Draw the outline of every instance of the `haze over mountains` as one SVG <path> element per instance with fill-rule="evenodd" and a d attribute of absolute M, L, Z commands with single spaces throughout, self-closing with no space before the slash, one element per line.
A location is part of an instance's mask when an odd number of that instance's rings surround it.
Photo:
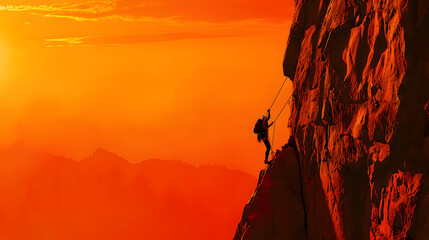
<path fill-rule="evenodd" d="M 31 151 L 22 147 L 14 147 L 0 150 L 0 224 L 0 239 L 217 239 L 227 239 L 233 236 L 237 223 L 240 218 L 242 206 L 248 201 L 256 184 L 256 178 L 247 173 L 218 166 L 201 166 L 197 167 L 181 162 L 154 159 L 132 164 L 115 154 L 99 148 L 90 156 L 79 161 L 42 152 Z"/>

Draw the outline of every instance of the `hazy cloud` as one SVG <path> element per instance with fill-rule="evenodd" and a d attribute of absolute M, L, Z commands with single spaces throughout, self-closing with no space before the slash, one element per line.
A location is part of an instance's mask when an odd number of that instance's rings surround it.
<path fill-rule="evenodd" d="M 153 42 L 166 41 L 171 41 L 187 39 L 200 39 L 213 38 L 226 37 L 230 37 L 233 35 L 216 35 L 212 34 L 192 33 L 169 33 L 165 34 L 142 34 L 136 35 L 114 36 L 101 36 L 85 37 L 67 38 L 49 39 L 43 40 L 47 47 L 79 46 L 109 45 L 117 45 L 132 44 Z"/>
<path fill-rule="evenodd" d="M 149 0 L 142 3 L 141 0 L 95 0 L 78 3 L 58 3 L 47 5 L 38 5 L 34 4 L 20 5 L 8 5 L 0 4 L 0 10 L 7 11 L 27 11 L 33 14 L 38 14 L 47 17 L 60 17 L 71 18 L 77 20 L 120 19 L 137 21 L 141 20 L 148 21 L 167 21 L 171 20 L 184 21 L 225 22 L 238 21 L 250 19 L 269 19 L 275 21 L 291 19 L 293 11 L 293 0 L 255 0 L 251 1 L 237 0 Z"/>

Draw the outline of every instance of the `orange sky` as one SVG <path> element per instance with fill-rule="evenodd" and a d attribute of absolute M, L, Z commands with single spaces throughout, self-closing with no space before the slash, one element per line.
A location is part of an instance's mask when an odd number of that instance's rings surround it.
<path fill-rule="evenodd" d="M 150 158 L 177 159 L 194 164 L 218 164 L 243 170 L 255 175 L 263 166 L 264 145 L 257 143 L 253 128 L 255 122 L 271 103 L 284 78 L 282 74 L 282 61 L 293 11 L 293 1 L 276 0 L 236 1 L 222 0 L 167 0 L 163 1 L 115 0 L 75 0 L 59 3 L 53 0 L 2 1 L 0 5 L 0 112 L 0 145 L 5 146 L 19 142 L 29 147 L 79 159 L 92 153 L 99 146 L 119 154 L 134 163 Z M 278 120 L 275 146 L 279 148 L 279 142 L 286 142 L 288 131 L 286 127 L 289 108 Z M 278 103 L 273 109 L 273 115 L 277 114 L 291 91 L 291 82 L 288 81 Z"/>

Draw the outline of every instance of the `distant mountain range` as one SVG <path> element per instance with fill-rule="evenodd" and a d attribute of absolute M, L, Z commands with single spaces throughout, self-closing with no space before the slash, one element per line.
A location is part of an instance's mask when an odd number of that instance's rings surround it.
<path fill-rule="evenodd" d="M 193 166 L 184 162 L 153 159 L 133 164 L 115 154 L 99 148 L 90 156 L 79 161 L 64 157 L 54 156 L 44 152 L 33 151 L 20 147 L 0 150 L 0 239 L 25 239 L 32 240 L 59 239 L 64 240 L 73 239 L 128 239 L 230 239 L 234 234 L 243 206 L 249 199 L 257 182 L 256 178 L 239 170 L 233 170 L 218 166 Z"/>

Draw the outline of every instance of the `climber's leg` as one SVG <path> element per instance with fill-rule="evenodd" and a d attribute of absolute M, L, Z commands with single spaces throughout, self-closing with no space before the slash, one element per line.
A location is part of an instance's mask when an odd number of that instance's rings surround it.
<path fill-rule="evenodd" d="M 268 157 L 271 149 L 270 143 L 268 139 L 269 138 L 265 138 L 263 141 L 266 147 L 265 157 L 265 161 L 268 161 Z"/>

